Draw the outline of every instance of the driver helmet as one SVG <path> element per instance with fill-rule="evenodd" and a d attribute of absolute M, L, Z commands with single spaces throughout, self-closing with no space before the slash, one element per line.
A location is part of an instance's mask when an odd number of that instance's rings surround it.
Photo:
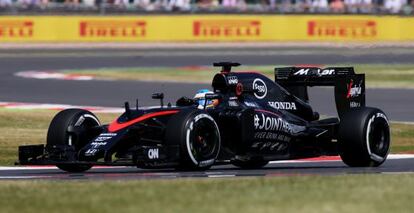
<path fill-rule="evenodd" d="M 207 89 L 201 89 L 199 90 L 198 90 L 194 97 L 195 101 L 197 104 L 199 109 L 204 109 L 204 105 L 206 105 L 206 108 L 211 108 L 217 105 L 218 104 L 218 100 L 216 99 L 206 100 L 205 97 L 206 94 L 214 94 L 214 92 Z M 207 104 L 206 102 L 207 100 Z"/>

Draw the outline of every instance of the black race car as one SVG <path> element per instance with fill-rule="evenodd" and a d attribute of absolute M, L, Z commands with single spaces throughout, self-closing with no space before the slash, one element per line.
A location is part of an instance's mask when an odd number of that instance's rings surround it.
<path fill-rule="evenodd" d="M 258 73 L 246 72 L 231 72 L 231 68 L 241 64 L 228 62 L 214 63 L 222 69 L 214 78 L 212 82 L 213 91 L 197 99 L 183 97 L 178 100 L 175 106 L 164 106 L 162 93 L 154 94 L 152 98 L 159 99 L 162 106 L 142 109 L 138 107 L 132 109 L 125 102 L 125 113 L 108 125 L 102 125 L 96 116 L 88 111 L 80 109 L 69 109 L 59 112 L 53 119 L 48 130 L 46 145 L 19 146 L 19 160 L 16 164 L 25 165 L 54 165 L 63 170 L 70 172 L 81 172 L 90 169 L 93 165 L 132 166 L 143 168 L 159 168 L 166 167 L 190 170 L 207 169 L 216 164 L 233 164 L 242 168 L 259 168 L 264 166 L 270 161 L 315 157 L 325 155 L 340 155 L 344 163 L 353 167 L 379 166 L 385 161 L 390 149 L 390 132 L 388 120 L 384 112 L 378 109 L 365 106 L 365 74 L 355 74 L 353 67 L 334 67 L 321 69 L 316 67 L 295 67 L 275 68 L 275 82 Z M 329 118 L 321 119 L 308 103 L 307 86 L 333 86 L 339 118 Z"/>

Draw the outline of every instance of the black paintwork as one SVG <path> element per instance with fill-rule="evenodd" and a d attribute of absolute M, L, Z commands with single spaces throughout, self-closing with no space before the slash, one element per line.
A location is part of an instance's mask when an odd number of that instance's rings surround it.
<path fill-rule="evenodd" d="M 219 127 L 222 144 L 221 152 L 216 163 L 227 163 L 236 158 L 248 158 L 253 157 L 268 160 L 292 159 L 325 155 L 334 155 L 338 154 L 335 141 L 336 137 L 336 130 L 339 124 L 339 118 L 319 120 L 319 114 L 308 104 L 307 91 L 307 86 L 335 86 L 335 98 L 339 116 L 352 107 L 360 107 L 365 105 L 364 75 L 356 75 L 352 68 L 300 68 L 292 67 L 275 69 L 275 82 L 258 73 L 236 72 L 231 72 L 231 67 L 240 65 L 236 63 L 219 62 L 214 65 L 223 67 L 221 71 L 214 77 L 212 83 L 215 95 L 209 95 L 207 99 L 218 99 L 219 104 L 212 108 L 198 109 L 204 110 L 213 117 Z M 110 131 L 110 126 L 106 125 L 90 130 L 90 134 L 96 134 L 95 138 L 78 151 L 68 146 L 58 147 L 46 150 L 41 146 L 19 146 L 19 164 L 75 164 L 112 165 L 136 165 L 143 168 L 166 167 L 172 167 L 178 165 L 180 157 L 179 144 L 166 144 L 165 133 L 169 119 L 176 114 L 157 115 L 160 113 L 200 108 L 192 98 L 182 98 L 177 101 L 177 106 L 165 106 L 148 109 L 130 109 L 129 104 L 125 105 L 125 112 L 114 122 L 120 124 L 134 121 L 149 115 L 156 115 L 131 124 L 116 131 Z M 153 98 L 160 99 L 163 106 L 163 94 L 155 94 Z"/>

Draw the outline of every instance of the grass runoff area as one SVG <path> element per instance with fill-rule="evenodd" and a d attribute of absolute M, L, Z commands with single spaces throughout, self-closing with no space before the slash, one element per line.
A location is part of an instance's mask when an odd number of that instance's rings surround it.
<path fill-rule="evenodd" d="M 107 213 L 120 212 L 124 213 L 151 212 L 165 212 L 230 213 L 235 212 L 239 213 L 250 212 L 258 213 L 289 212 L 301 213 L 346 212 L 412 212 L 414 196 L 413 190 L 414 182 L 414 175 L 401 174 L 403 175 L 359 175 L 337 176 L 300 176 L 269 178 L 210 179 L 149 180 L 133 181 L 55 181 L 51 182 L 43 181 L 6 181 L 0 182 L 0 212 L 55 212 L 64 213 L 68 212 Z"/>
<path fill-rule="evenodd" d="M 147 67 L 125 68 L 108 68 L 89 70 L 65 70 L 64 73 L 92 75 L 99 79 L 124 80 L 158 81 L 194 82 L 199 83 L 210 83 L 213 77 L 220 68 L 208 66 L 194 66 L 192 67 Z M 315 65 L 325 67 L 334 66 L 354 66 L 356 73 L 366 73 L 366 85 L 369 87 L 407 88 L 414 88 L 414 64 L 360 64 L 358 65 Z M 274 68 L 277 66 L 242 66 L 234 68 L 235 71 L 256 71 L 264 74 L 271 79 L 274 79 Z M 279 65 L 276 67 L 283 67 L 283 65 Z"/>

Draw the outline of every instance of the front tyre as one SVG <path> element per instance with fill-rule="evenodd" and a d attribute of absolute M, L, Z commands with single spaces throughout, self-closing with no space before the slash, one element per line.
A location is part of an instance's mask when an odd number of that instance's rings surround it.
<path fill-rule="evenodd" d="M 52 120 L 49 126 L 47 136 L 47 140 L 46 149 L 51 149 L 57 146 L 68 146 L 73 147 L 74 151 L 78 151 L 90 141 L 95 135 L 88 134 L 88 130 L 101 125 L 97 117 L 92 113 L 86 110 L 78 109 L 67 109 L 58 113 Z M 69 172 L 83 172 L 91 168 L 91 165 L 77 164 L 58 164 L 57 167 L 62 170 Z M 77 134 L 71 133 L 68 130 L 69 127 L 73 127 L 78 130 Z"/>
<path fill-rule="evenodd" d="M 355 109 L 348 112 L 342 116 L 338 134 L 338 139 L 340 150 L 340 155 L 344 163 L 352 167 L 376 167 L 382 164 L 387 158 L 390 148 L 390 130 L 388 120 L 384 112 L 375 108 L 364 107 L 362 108 Z"/>
<path fill-rule="evenodd" d="M 215 162 L 220 150 L 221 142 L 220 134 L 218 126 L 214 119 L 207 113 L 203 111 L 195 109 L 188 109 L 180 112 L 172 117 L 168 124 L 166 134 L 166 141 L 170 144 L 178 144 L 180 147 L 180 164 L 179 169 L 190 170 L 205 170 L 211 167 Z"/>

